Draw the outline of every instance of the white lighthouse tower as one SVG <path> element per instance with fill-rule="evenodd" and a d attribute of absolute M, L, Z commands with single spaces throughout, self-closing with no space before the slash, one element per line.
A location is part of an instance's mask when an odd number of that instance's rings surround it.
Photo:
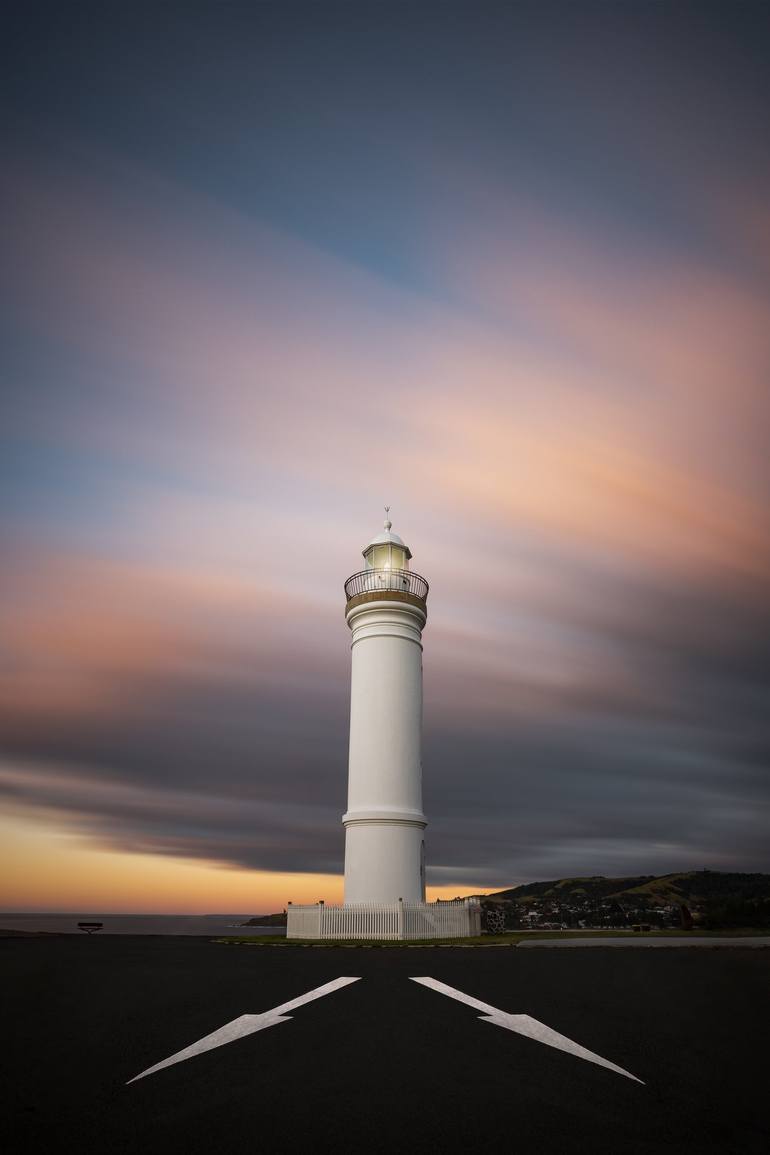
<path fill-rule="evenodd" d="M 422 722 L 422 632 L 427 616 L 428 582 L 408 569 L 411 552 L 387 518 L 383 529 L 363 551 L 366 567 L 345 582 L 347 624 L 352 632 L 352 665 L 348 792 L 348 808 L 342 820 L 345 828 L 345 903 L 391 903 L 400 899 L 410 902 L 425 902 L 424 830 L 427 824 L 422 808 L 421 730 Z"/>
<path fill-rule="evenodd" d="M 422 805 L 421 729 L 422 725 L 422 632 L 427 620 L 428 581 L 410 569 L 411 551 L 386 518 L 383 530 L 362 550 L 366 566 L 345 581 L 345 617 L 351 632 L 352 670 L 347 812 L 341 817 L 345 830 L 345 870 L 344 905 L 334 907 L 321 902 L 310 906 L 288 904 L 287 937 L 292 938 L 360 939 L 407 939 L 459 937 L 480 933 L 480 907 L 475 900 L 425 903 L 425 821 Z"/>

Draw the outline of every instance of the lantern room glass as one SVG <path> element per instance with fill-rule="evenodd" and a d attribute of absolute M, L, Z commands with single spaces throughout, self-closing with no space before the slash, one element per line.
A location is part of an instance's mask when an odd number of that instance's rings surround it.
<path fill-rule="evenodd" d="M 386 544 L 373 546 L 369 551 L 366 556 L 367 565 L 374 569 L 383 569 L 388 568 L 387 564 L 390 557 L 390 547 Z"/>
<path fill-rule="evenodd" d="M 387 543 L 374 545 L 366 552 L 365 557 L 367 568 L 379 570 L 403 570 L 408 569 L 408 564 L 405 547 Z"/>

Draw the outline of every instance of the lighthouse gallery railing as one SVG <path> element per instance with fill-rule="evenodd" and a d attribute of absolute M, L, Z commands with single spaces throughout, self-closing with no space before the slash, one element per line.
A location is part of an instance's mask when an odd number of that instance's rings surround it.
<path fill-rule="evenodd" d="M 362 594 L 383 591 L 395 591 L 409 594 L 426 601 L 429 589 L 428 582 L 420 575 L 408 570 L 371 568 L 355 573 L 346 580 L 344 587 L 347 600 Z"/>

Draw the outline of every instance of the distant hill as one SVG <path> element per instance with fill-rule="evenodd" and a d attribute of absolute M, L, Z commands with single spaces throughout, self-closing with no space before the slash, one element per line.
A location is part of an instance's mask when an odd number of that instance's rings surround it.
<path fill-rule="evenodd" d="M 526 904 L 535 900 L 554 899 L 565 901 L 572 899 L 593 900 L 626 898 L 644 901 L 686 904 L 721 901 L 770 899 L 770 874 L 756 873 L 735 873 L 704 870 L 666 874 L 661 876 L 647 875 L 612 878 L 597 876 L 570 878 L 526 884 L 484 896 L 486 901 L 504 901 Z"/>
<path fill-rule="evenodd" d="M 255 916 L 240 924 L 242 926 L 286 926 L 287 922 L 287 915 L 285 911 L 284 912 Z"/>

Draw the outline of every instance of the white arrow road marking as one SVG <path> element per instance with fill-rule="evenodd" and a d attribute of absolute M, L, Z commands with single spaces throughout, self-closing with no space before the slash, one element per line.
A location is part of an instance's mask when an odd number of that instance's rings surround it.
<path fill-rule="evenodd" d="M 290 1017 L 286 1013 L 314 1000 L 325 996 L 347 985 L 359 981 L 359 977 L 340 977 L 262 1014 L 244 1014 L 194 1043 L 144 1071 L 129 1081 L 131 1083 L 177 1063 L 240 1038 L 282 1022 L 290 1021 Z"/>
<path fill-rule="evenodd" d="M 509 1014 L 430 977 L 412 977 L 414 981 L 483 1012 L 482 1021 L 492 1023 L 547 1045 L 570 1053 L 578 1057 L 599 1065 L 644 1085 L 643 1081 L 627 1071 L 583 1047 L 530 1016 L 522 1014 Z"/>

